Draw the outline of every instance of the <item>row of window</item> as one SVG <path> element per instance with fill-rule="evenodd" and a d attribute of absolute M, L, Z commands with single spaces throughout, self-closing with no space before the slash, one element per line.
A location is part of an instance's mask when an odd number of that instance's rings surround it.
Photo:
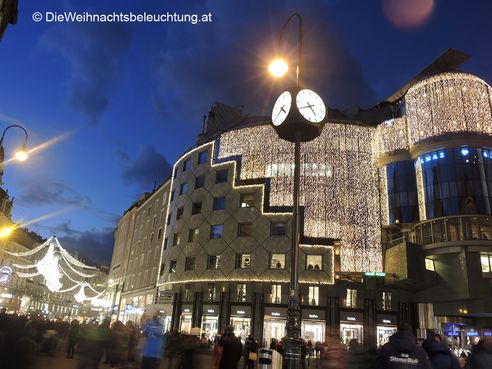
<path fill-rule="evenodd" d="M 319 255 L 307 254 L 306 259 L 305 268 L 308 270 L 323 270 L 323 256 Z M 269 267 L 273 269 L 285 269 L 286 255 L 285 253 L 271 253 L 270 258 Z M 235 267 L 238 269 L 248 269 L 251 265 L 251 253 L 242 253 L 236 254 Z M 207 269 L 219 269 L 221 262 L 221 255 L 208 255 Z M 195 257 L 185 257 L 185 262 L 184 271 L 195 270 Z M 177 269 L 177 260 L 170 260 L 168 273 L 175 273 Z M 161 264 L 160 276 L 162 276 L 164 272 L 164 264 Z"/>
<path fill-rule="evenodd" d="M 287 231 L 287 221 L 272 221 L 270 228 L 270 236 L 285 236 Z M 238 223 L 238 237 L 253 237 L 253 223 Z M 221 239 L 223 234 L 223 224 L 218 224 L 210 226 L 210 234 L 209 239 Z M 200 228 L 192 228 L 188 230 L 188 242 L 197 242 L 200 232 Z M 172 246 L 179 246 L 181 243 L 181 233 L 174 233 L 173 237 Z M 168 246 L 168 241 L 169 237 L 166 237 L 164 241 L 164 250 L 166 250 Z"/>
<path fill-rule="evenodd" d="M 208 162 L 208 150 L 205 150 L 198 153 L 197 165 L 204 164 Z M 191 163 L 191 159 L 185 159 L 187 160 L 183 161 L 182 172 L 184 172 L 190 168 Z M 177 169 L 175 172 L 175 178 L 177 175 Z"/>
<path fill-rule="evenodd" d="M 216 178 L 215 183 L 218 184 L 223 183 L 227 183 L 228 181 L 228 169 L 224 169 L 220 170 L 216 170 Z M 202 175 L 195 178 L 195 180 L 194 189 L 198 189 L 204 187 L 205 181 L 205 177 L 206 176 Z M 179 194 L 180 196 L 186 194 L 188 190 L 188 183 L 184 182 L 179 187 Z M 174 199 L 175 195 L 175 191 L 174 190 L 171 192 L 171 196 L 170 201 L 172 202 Z"/>

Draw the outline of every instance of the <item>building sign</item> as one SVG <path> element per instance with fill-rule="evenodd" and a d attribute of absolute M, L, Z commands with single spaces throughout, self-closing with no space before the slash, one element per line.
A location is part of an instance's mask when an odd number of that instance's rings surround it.
<path fill-rule="evenodd" d="M 492 336 L 492 332 L 486 331 L 482 334 L 485 336 Z"/>
<path fill-rule="evenodd" d="M 377 323 L 378 325 L 389 326 L 396 326 L 397 324 L 397 317 L 396 315 L 384 314 L 377 314 Z"/>
<path fill-rule="evenodd" d="M 203 315 L 218 315 L 219 309 L 217 305 L 203 305 Z"/>
<path fill-rule="evenodd" d="M 231 306 L 231 316 L 246 317 L 250 317 L 251 315 L 251 307 L 249 306 Z"/>
<path fill-rule="evenodd" d="M 340 311 L 340 322 L 342 322 L 352 324 L 362 324 L 363 322 L 363 314 L 360 312 L 344 311 Z"/>
<path fill-rule="evenodd" d="M 452 331 L 448 331 L 447 334 L 449 336 L 458 336 L 461 334 L 458 332 Z"/>
<path fill-rule="evenodd" d="M 287 310 L 286 308 L 270 307 L 265 307 L 265 313 L 264 311 L 265 316 L 270 316 L 276 318 L 286 318 L 287 316 Z"/>
<path fill-rule="evenodd" d="M 185 308 L 184 310 L 183 308 L 183 313 L 191 313 L 191 309 L 187 308 Z"/>
<path fill-rule="evenodd" d="M 386 273 L 384 272 L 366 272 L 365 271 L 364 276 L 369 277 L 385 277 L 386 275 Z"/>
<path fill-rule="evenodd" d="M 9 283 L 11 278 L 12 273 L 12 269 L 11 268 L 7 266 L 4 266 L 0 268 L 0 284 L 4 284 L 4 285 Z"/>
<path fill-rule="evenodd" d="M 307 309 L 303 309 L 302 312 L 302 319 L 307 320 L 309 319 L 314 320 L 325 320 L 325 311 L 321 310 Z"/>
<path fill-rule="evenodd" d="M 470 337 L 471 336 L 479 336 L 479 332 L 475 331 L 469 331 L 471 332 L 467 332 L 466 335 Z"/>

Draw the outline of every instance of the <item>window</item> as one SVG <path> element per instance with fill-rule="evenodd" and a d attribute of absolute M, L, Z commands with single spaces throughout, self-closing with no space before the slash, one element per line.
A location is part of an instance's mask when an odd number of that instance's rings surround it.
<path fill-rule="evenodd" d="M 208 150 L 204 151 L 203 151 L 198 154 L 198 164 L 202 164 L 207 163 L 208 159 Z"/>
<path fill-rule="evenodd" d="M 319 305 L 319 287 L 317 286 L 309 286 L 308 291 L 308 304 L 316 306 Z"/>
<path fill-rule="evenodd" d="M 210 239 L 218 239 L 222 238 L 223 226 L 222 224 L 217 224 L 219 225 L 212 225 L 211 228 Z"/>
<path fill-rule="evenodd" d="M 173 246 L 179 246 L 180 244 L 180 237 L 179 233 L 175 233 L 173 237 Z"/>
<path fill-rule="evenodd" d="M 481 253 L 480 255 L 482 272 L 487 273 L 491 272 L 492 256 L 492 254 L 485 253 Z M 426 266 L 427 264 L 427 260 L 429 259 L 426 259 Z"/>
<path fill-rule="evenodd" d="M 171 212 L 168 216 L 167 221 L 167 225 L 170 225 L 171 223 L 172 214 Z"/>
<path fill-rule="evenodd" d="M 189 242 L 196 242 L 198 241 L 199 229 L 200 228 L 193 228 L 189 230 L 188 241 Z"/>
<path fill-rule="evenodd" d="M 191 214 L 193 215 L 198 214 L 201 212 L 202 203 L 200 202 L 195 202 L 193 203 L 192 204 L 192 210 Z"/>
<path fill-rule="evenodd" d="M 252 227 L 253 229 L 252 223 L 241 223 L 239 224 L 238 235 L 240 237 L 251 237 L 252 235 Z"/>
<path fill-rule="evenodd" d="M 245 194 L 241 194 L 240 197 L 240 206 L 241 208 L 245 208 L 254 207 L 255 196 L 254 193 L 247 193 Z"/>
<path fill-rule="evenodd" d="M 182 183 L 180 186 L 180 190 L 179 194 L 182 195 L 186 193 L 187 189 L 187 185 L 186 183 Z"/>
<path fill-rule="evenodd" d="M 208 293 L 209 301 L 214 301 L 216 298 L 216 287 L 214 283 L 209 283 L 208 286 Z"/>
<path fill-rule="evenodd" d="M 209 255 L 208 258 L 208 263 L 207 268 L 210 269 L 219 269 L 220 267 L 220 262 L 221 258 L 220 255 Z"/>
<path fill-rule="evenodd" d="M 176 272 L 177 262 L 176 260 L 171 260 L 170 263 L 169 269 L 169 273 L 174 273 Z"/>
<path fill-rule="evenodd" d="M 171 203 L 174 199 L 175 192 L 174 189 L 171 193 L 170 201 Z"/>
<path fill-rule="evenodd" d="M 181 207 L 177 209 L 176 220 L 180 220 L 181 219 L 183 215 L 184 209 L 185 208 Z"/>
<path fill-rule="evenodd" d="M 150 240 L 150 244 L 151 246 L 154 239 L 154 233 L 151 233 Z"/>
<path fill-rule="evenodd" d="M 195 189 L 201 188 L 204 187 L 205 179 L 206 178 L 202 175 L 195 178 Z"/>
<path fill-rule="evenodd" d="M 162 228 L 159 228 L 158 233 L 158 237 L 156 238 L 160 239 L 162 236 Z"/>
<path fill-rule="evenodd" d="M 164 247 L 163 245 L 164 250 L 166 250 L 168 246 L 168 237 L 166 237 L 164 241 Z"/>
<path fill-rule="evenodd" d="M 271 296 L 271 303 L 280 304 L 281 302 L 281 285 L 277 284 L 278 285 L 272 285 Z"/>
<path fill-rule="evenodd" d="M 237 254 L 236 267 L 245 269 L 250 267 L 251 259 L 251 254 Z"/>
<path fill-rule="evenodd" d="M 246 300 L 246 284 L 237 284 L 237 301 L 240 302 L 245 302 Z"/>
<path fill-rule="evenodd" d="M 382 310 L 391 310 L 391 293 L 389 292 L 383 292 L 382 295 Z"/>
<path fill-rule="evenodd" d="M 270 264 L 270 268 L 280 269 L 284 269 L 285 267 L 285 254 L 271 254 Z"/>
<path fill-rule="evenodd" d="M 191 285 L 189 284 L 185 284 L 185 289 L 184 300 L 187 301 L 191 301 Z"/>
<path fill-rule="evenodd" d="M 435 271 L 434 261 L 433 259 L 425 258 L 425 267 L 426 269 L 431 271 Z M 483 270 L 483 263 L 482 265 L 482 272 Z"/>
<path fill-rule="evenodd" d="M 357 291 L 358 290 L 352 289 L 347 289 L 346 296 L 345 306 L 350 308 L 354 308 L 356 307 Z"/>
<path fill-rule="evenodd" d="M 213 203 L 213 210 L 221 210 L 225 209 L 225 197 L 215 197 Z"/>
<path fill-rule="evenodd" d="M 228 169 L 224 169 L 222 170 L 218 170 L 216 173 L 216 183 L 224 183 L 228 181 Z"/>
<path fill-rule="evenodd" d="M 154 216 L 152 222 L 152 229 L 154 229 L 157 217 L 158 216 Z"/>
<path fill-rule="evenodd" d="M 322 255 L 306 255 L 306 269 L 309 270 L 322 270 Z"/>
<path fill-rule="evenodd" d="M 188 159 L 184 161 L 183 164 L 183 172 L 189 169 L 190 165 L 190 159 Z"/>
<path fill-rule="evenodd" d="M 159 222 L 162 223 L 164 218 L 164 210 L 162 210 L 160 216 L 160 218 Z"/>
<path fill-rule="evenodd" d="M 195 268 L 195 258 L 193 257 L 186 257 L 185 260 L 185 271 L 192 270 L 196 269 Z"/>
<path fill-rule="evenodd" d="M 152 206 L 149 206 L 147 210 L 147 216 L 150 216 L 152 208 Z"/>
<path fill-rule="evenodd" d="M 271 235 L 274 236 L 285 236 L 287 232 L 287 222 L 271 222 Z"/>

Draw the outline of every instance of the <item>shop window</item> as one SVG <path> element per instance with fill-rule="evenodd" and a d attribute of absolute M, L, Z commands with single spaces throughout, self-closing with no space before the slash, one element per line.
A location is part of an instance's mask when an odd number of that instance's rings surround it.
<path fill-rule="evenodd" d="M 356 308 L 357 292 L 357 290 L 355 289 L 347 289 L 346 293 L 345 306 L 351 308 Z"/>
<path fill-rule="evenodd" d="M 271 296 L 271 303 L 278 304 L 282 303 L 281 302 L 281 285 L 277 284 L 276 285 L 272 285 Z"/>
<path fill-rule="evenodd" d="M 322 270 L 322 255 L 306 255 L 306 269 L 309 270 Z"/>
<path fill-rule="evenodd" d="M 481 262 L 481 266 L 482 272 L 487 273 L 491 272 L 492 256 L 492 254 L 486 253 L 481 253 L 480 256 Z"/>
<path fill-rule="evenodd" d="M 241 237 L 252 237 L 252 230 L 253 226 L 252 223 L 240 223 L 238 226 L 238 236 Z"/>
<path fill-rule="evenodd" d="M 214 211 L 219 210 L 224 210 L 225 208 L 225 197 L 215 197 L 213 201 L 213 209 Z"/>
<path fill-rule="evenodd" d="M 226 183 L 228 180 L 228 169 L 224 169 L 222 170 L 218 170 L 216 173 L 216 183 Z"/>
<path fill-rule="evenodd" d="M 285 236 L 287 233 L 287 222 L 271 222 L 271 235 L 274 236 Z"/>
<path fill-rule="evenodd" d="M 210 239 L 221 239 L 222 237 L 223 229 L 223 225 L 221 224 L 216 224 L 218 225 L 213 225 L 211 226 Z"/>
<path fill-rule="evenodd" d="M 197 242 L 198 240 L 199 232 L 199 228 L 193 228 L 189 230 L 188 241 L 189 242 Z"/>
<path fill-rule="evenodd" d="M 221 258 L 220 255 L 209 255 L 208 258 L 208 269 L 219 269 L 220 267 L 220 262 Z"/>
<path fill-rule="evenodd" d="M 434 259 L 425 258 L 425 267 L 426 269 L 431 271 L 435 271 Z"/>
<path fill-rule="evenodd" d="M 309 286 L 308 291 L 308 301 L 309 305 L 311 305 L 315 306 L 319 305 L 319 287 L 317 286 Z"/>
<path fill-rule="evenodd" d="M 186 257 L 185 260 L 185 271 L 192 270 L 196 269 L 195 268 L 195 258 L 193 257 Z"/>
<path fill-rule="evenodd" d="M 201 188 L 204 187 L 205 179 L 205 178 L 203 175 L 201 176 L 196 177 L 195 182 L 195 189 Z"/>
<path fill-rule="evenodd" d="M 173 246 L 179 246 L 180 244 L 180 237 L 179 233 L 175 233 L 173 237 Z"/>
<path fill-rule="evenodd" d="M 182 195 L 186 193 L 187 189 L 187 184 L 185 183 L 183 183 L 180 185 L 180 189 L 179 194 Z"/>
<path fill-rule="evenodd" d="M 271 254 L 270 267 L 270 268 L 279 269 L 285 269 L 285 254 Z"/>
<path fill-rule="evenodd" d="M 207 163 L 208 157 L 208 150 L 207 150 L 200 152 L 198 155 L 198 164 L 202 164 Z"/>
<path fill-rule="evenodd" d="M 191 293 L 191 285 L 189 284 L 185 284 L 185 289 L 184 300 L 187 301 L 191 301 L 192 294 Z"/>
<path fill-rule="evenodd" d="M 245 269 L 250 267 L 251 259 L 251 254 L 237 254 L 236 265 L 237 268 L 240 268 Z"/>
<path fill-rule="evenodd" d="M 246 284 L 237 284 L 237 301 L 240 302 L 245 302 L 246 300 Z"/>
<path fill-rule="evenodd" d="M 193 202 L 192 205 L 192 210 L 191 214 L 193 215 L 198 214 L 201 212 L 202 204 L 201 202 Z"/>
<path fill-rule="evenodd" d="M 182 219 L 184 211 L 184 209 L 185 208 L 181 207 L 177 209 L 176 218 L 176 220 L 178 220 Z"/>
<path fill-rule="evenodd" d="M 392 297 L 390 292 L 383 292 L 382 295 L 382 310 L 391 310 L 391 297 Z"/>
<path fill-rule="evenodd" d="M 175 260 L 171 260 L 170 262 L 169 269 L 169 273 L 176 273 L 177 263 L 177 261 Z"/>
<path fill-rule="evenodd" d="M 215 301 L 216 297 L 216 287 L 214 283 L 209 283 L 208 286 L 208 295 L 209 301 Z"/>
<path fill-rule="evenodd" d="M 255 196 L 254 193 L 244 193 L 246 194 L 241 194 L 240 199 L 240 206 L 241 208 L 245 208 L 254 207 Z"/>
<path fill-rule="evenodd" d="M 190 167 L 190 159 L 188 159 L 184 161 L 183 164 L 183 172 L 189 169 Z"/>

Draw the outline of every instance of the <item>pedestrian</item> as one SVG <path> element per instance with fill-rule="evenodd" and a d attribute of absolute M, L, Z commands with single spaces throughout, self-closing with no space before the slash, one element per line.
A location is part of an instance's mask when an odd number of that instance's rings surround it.
<path fill-rule="evenodd" d="M 255 361 L 257 360 L 258 342 L 254 339 L 252 335 L 248 335 L 247 339 L 245 343 L 245 347 L 244 360 L 246 365 L 248 369 L 253 369 L 254 367 Z"/>
<path fill-rule="evenodd" d="M 228 325 L 225 329 L 225 334 L 220 340 L 218 344 L 223 348 L 220 361 L 219 369 L 238 369 L 238 363 L 242 356 L 243 346 L 239 338 L 234 335 L 234 328 L 232 325 Z"/>
<path fill-rule="evenodd" d="M 309 358 L 315 357 L 314 356 L 314 347 L 312 342 L 310 341 L 312 340 L 308 340 L 306 345 L 307 347 L 307 353 Z"/>
<path fill-rule="evenodd" d="M 147 321 L 144 325 L 142 331 L 143 334 L 146 338 L 144 345 L 142 354 L 142 358 L 141 369 L 155 369 L 159 368 L 163 355 L 165 349 L 164 344 L 164 339 L 163 326 L 159 320 L 157 315 L 154 315 L 152 319 Z"/>
<path fill-rule="evenodd" d="M 128 348 L 128 335 L 122 322 L 118 320 L 112 325 L 110 332 L 110 344 L 108 350 L 109 358 L 109 362 L 112 368 L 118 368 L 123 362 L 127 360 L 128 356 L 127 350 Z"/>
<path fill-rule="evenodd" d="M 78 320 L 75 319 L 71 322 L 68 334 L 68 341 L 67 354 L 66 358 L 73 358 L 76 344 L 78 339 L 79 333 L 79 324 Z"/>
<path fill-rule="evenodd" d="M 460 366 L 461 368 L 465 368 L 467 361 L 467 356 L 465 352 L 462 352 L 460 355 L 459 360 Z"/>
<path fill-rule="evenodd" d="M 479 343 L 472 348 L 472 351 L 467 360 L 465 368 L 468 369 L 488 369 L 492 368 L 492 337 L 484 337 Z"/>
<path fill-rule="evenodd" d="M 433 368 L 436 369 L 460 369 L 459 361 L 447 346 L 442 343 L 442 338 L 437 333 L 431 337 L 427 339 L 423 342 L 422 347 L 427 353 Z"/>
<path fill-rule="evenodd" d="M 420 369 L 432 369 L 432 367 L 425 351 L 416 344 L 416 338 L 410 325 L 406 324 L 402 324 L 397 327 L 397 332 L 390 336 L 389 341 L 383 346 L 378 355 L 376 369 L 401 369 L 405 368 Z"/>
<path fill-rule="evenodd" d="M 128 338 L 127 355 L 127 360 L 130 364 L 131 363 L 135 361 L 135 350 L 137 345 L 138 339 L 138 332 L 133 321 L 132 320 L 128 320 L 125 326 L 126 334 Z"/>

